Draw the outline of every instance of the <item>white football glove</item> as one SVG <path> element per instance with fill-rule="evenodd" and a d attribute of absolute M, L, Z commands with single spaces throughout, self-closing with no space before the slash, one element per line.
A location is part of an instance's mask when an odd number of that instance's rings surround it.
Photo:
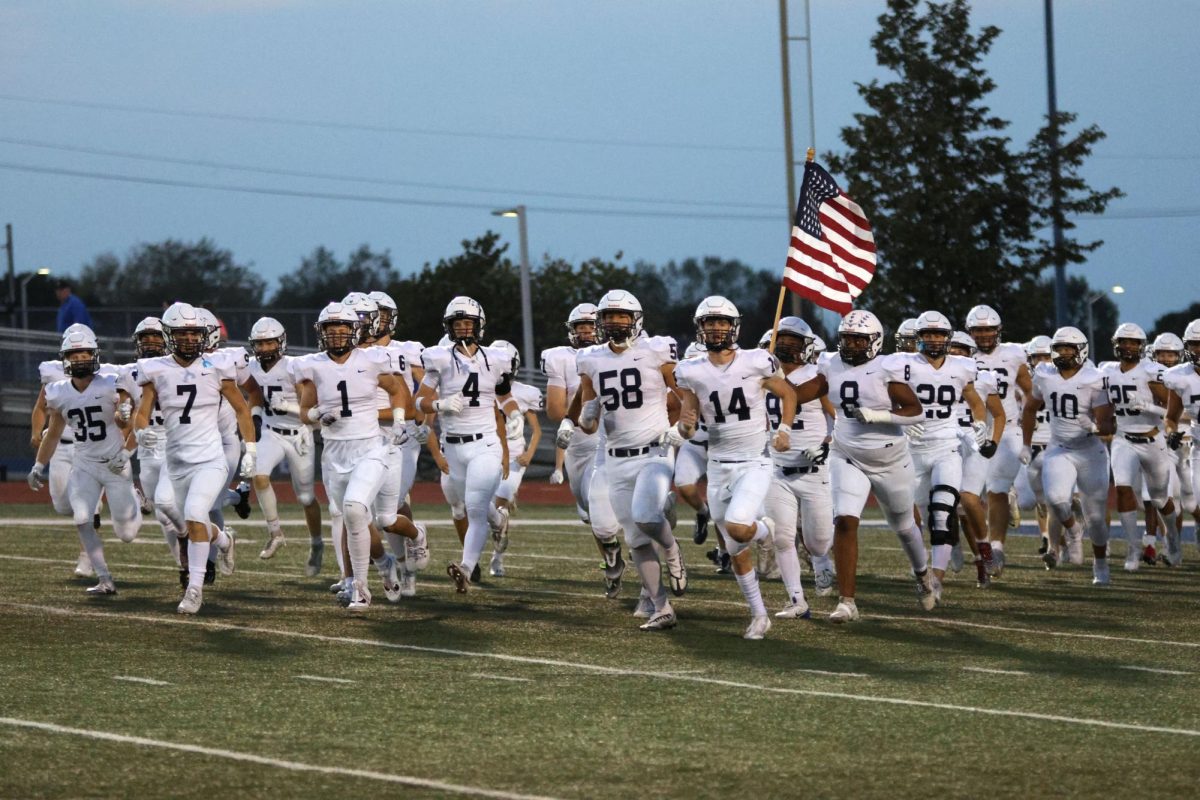
<path fill-rule="evenodd" d="M 773 438 L 773 445 L 777 451 L 782 452 L 790 449 L 790 429 L 781 425 L 774 431 Z M 782 436 L 782 441 L 779 440 Z"/>
<path fill-rule="evenodd" d="M 455 394 L 445 398 L 435 400 L 433 404 L 434 409 L 441 415 L 450 416 L 460 413 L 464 405 L 464 397 L 460 394 Z"/>
<path fill-rule="evenodd" d="M 663 434 L 660 440 L 664 446 L 676 448 L 680 447 L 684 444 L 685 440 L 681 433 L 678 431 L 677 426 L 670 426 Z"/>
<path fill-rule="evenodd" d="M 853 412 L 853 417 L 859 422 L 868 424 L 885 423 L 891 422 L 892 418 L 892 414 L 890 411 L 861 408 L 856 408 Z"/>
<path fill-rule="evenodd" d="M 982 446 L 987 439 L 987 426 L 985 421 L 974 421 L 971 426 L 974 439 L 976 445 Z"/>
<path fill-rule="evenodd" d="M 564 477 L 562 470 L 555 469 L 549 477 L 549 483 L 552 485 L 559 485 L 563 483 Z"/>
<path fill-rule="evenodd" d="M 159 433 L 155 430 L 147 427 L 137 430 L 135 434 L 136 441 L 141 448 L 152 449 L 158 445 L 161 439 Z"/>
<path fill-rule="evenodd" d="M 414 435 L 414 437 L 419 444 L 425 446 L 428 442 L 430 431 L 429 426 L 425 424 L 417 425 Z"/>
<path fill-rule="evenodd" d="M 128 422 L 131 417 L 133 408 L 131 400 L 125 400 L 118 405 L 115 417 L 121 422 Z"/>
<path fill-rule="evenodd" d="M 1031 446 L 1027 445 L 1024 445 L 1019 456 L 1020 464 L 1029 465 L 1033 458 L 1033 454 Z"/>
<path fill-rule="evenodd" d="M 916 423 L 911 425 L 902 427 L 903 431 L 910 441 L 920 441 L 925 429 L 924 423 Z"/>
<path fill-rule="evenodd" d="M 122 448 L 112 457 L 105 462 L 107 469 L 115 475 L 122 475 L 129 462 L 130 458 L 129 453 Z"/>
<path fill-rule="evenodd" d="M 563 419 L 560 423 L 556 434 L 555 441 L 556 446 L 560 449 L 567 449 L 574 434 L 575 428 L 572 422 L 568 419 Z"/>
<path fill-rule="evenodd" d="M 505 423 L 506 435 L 511 440 L 521 439 L 523 436 L 525 422 L 523 416 L 519 410 L 514 410 L 507 415 Z"/>
<path fill-rule="evenodd" d="M 392 426 L 390 434 L 390 445 L 396 447 L 402 447 L 410 439 L 405 425 L 401 423 Z"/>
<path fill-rule="evenodd" d="M 241 477 L 249 479 L 254 476 L 257 464 L 256 451 L 256 446 L 252 443 L 245 443 L 246 451 L 242 457 L 240 464 L 240 473 Z"/>
<path fill-rule="evenodd" d="M 820 465 L 825 463 L 829 454 L 829 443 L 822 443 L 822 444 L 810 447 L 804 450 L 804 455 L 807 457 L 811 464 Z"/>
<path fill-rule="evenodd" d="M 27 477 L 27 483 L 32 491 L 39 491 L 46 483 L 46 466 L 36 462 L 30 471 Z"/>
<path fill-rule="evenodd" d="M 600 413 L 600 399 L 597 397 L 582 404 L 580 415 L 580 422 L 589 425 L 599 419 Z"/>
<path fill-rule="evenodd" d="M 287 401 L 281 398 L 273 398 L 270 407 L 271 413 L 279 415 L 291 415 L 298 416 L 300 411 L 299 402 L 291 401 Z"/>

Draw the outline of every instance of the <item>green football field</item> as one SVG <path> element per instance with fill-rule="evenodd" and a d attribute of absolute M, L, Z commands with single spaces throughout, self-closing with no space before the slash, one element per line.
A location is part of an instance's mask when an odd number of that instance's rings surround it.
<path fill-rule="evenodd" d="M 1149 568 L 1129 577 L 1121 569 L 1122 544 L 1114 546 L 1112 587 L 1093 589 L 1087 566 L 1044 572 L 1030 536 L 1010 540 L 1010 567 L 990 591 L 976 590 L 970 568 L 948 582 L 942 608 L 922 613 L 895 537 L 876 528 L 862 536 L 859 594 L 862 622 L 840 628 L 826 622 L 835 598 L 813 599 L 813 620 L 777 620 L 764 642 L 741 639 L 748 615 L 733 579 L 716 575 L 681 525 L 692 581 L 687 597 L 674 600 L 680 627 L 657 635 L 636 629 L 632 572 L 619 601 L 604 599 L 592 537 L 562 509 L 523 509 L 513 527 L 507 574 L 459 597 L 440 568 L 459 551 L 444 508 L 419 509 L 418 518 L 431 519 L 432 568 L 419 580 L 419 597 L 391 606 L 378 590 L 369 612 L 353 618 L 328 594 L 333 558 L 318 579 L 303 577 L 308 536 L 292 525 L 290 543 L 270 562 L 256 558 L 266 528 L 243 523 L 237 573 L 207 588 L 200 616 L 177 616 L 178 582 L 155 525 L 132 545 L 105 537 L 108 560 L 120 592 L 116 597 L 86 598 L 87 581 L 72 576 L 78 542 L 72 528 L 40 506 L 7 506 L 0 521 L 0 636 L 4 685 L 0 698 L 0 797 L 413 797 L 889 797 L 1195 797 L 1200 778 L 1200 559 L 1189 542 L 1183 569 Z M 785 603 L 781 583 L 763 587 L 772 612 Z"/>

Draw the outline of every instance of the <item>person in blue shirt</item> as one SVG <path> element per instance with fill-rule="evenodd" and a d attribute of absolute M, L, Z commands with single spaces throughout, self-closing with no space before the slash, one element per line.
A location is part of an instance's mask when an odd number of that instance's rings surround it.
<path fill-rule="evenodd" d="M 64 279 L 58 281 L 56 287 L 56 296 L 60 303 L 57 315 L 57 328 L 60 333 L 65 331 L 72 324 L 81 323 L 91 327 L 93 323 L 89 313 L 83 301 L 72 293 L 72 287 L 69 281 Z"/>

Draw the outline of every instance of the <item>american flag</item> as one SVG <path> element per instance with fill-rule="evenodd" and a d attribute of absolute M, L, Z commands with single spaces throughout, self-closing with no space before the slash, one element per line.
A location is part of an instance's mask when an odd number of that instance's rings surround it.
<path fill-rule="evenodd" d="M 876 250 L 870 225 L 861 208 L 839 189 L 835 181 L 822 167 L 811 161 L 806 163 L 802 187 L 793 225 L 789 250 L 783 276 L 783 285 L 822 307 L 844 315 L 852 309 L 853 302 L 873 279 L 876 263 Z"/>

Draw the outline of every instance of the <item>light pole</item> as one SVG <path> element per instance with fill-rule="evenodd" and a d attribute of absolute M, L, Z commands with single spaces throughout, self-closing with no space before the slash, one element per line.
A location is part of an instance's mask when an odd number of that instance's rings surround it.
<path fill-rule="evenodd" d="M 512 208 L 491 211 L 494 216 L 517 218 L 519 231 L 520 279 L 520 295 L 522 326 L 522 358 L 527 370 L 532 370 L 537 362 L 535 358 L 533 339 L 531 285 L 526 220 L 526 206 L 518 205 Z"/>
<path fill-rule="evenodd" d="M 1123 294 L 1125 290 L 1121 285 L 1115 285 L 1108 290 L 1104 290 L 1096 292 L 1087 298 L 1086 302 L 1087 306 L 1087 319 L 1089 347 L 1094 357 L 1095 354 L 1094 315 L 1094 304 L 1100 299 L 1104 297 L 1111 292 L 1113 294 Z"/>
<path fill-rule="evenodd" d="M 43 276 L 51 274 L 51 269 L 43 267 L 21 279 L 19 284 L 22 320 L 22 328 L 28 330 L 29 326 L 28 321 L 28 310 L 27 287 L 28 283 L 36 276 Z"/>

